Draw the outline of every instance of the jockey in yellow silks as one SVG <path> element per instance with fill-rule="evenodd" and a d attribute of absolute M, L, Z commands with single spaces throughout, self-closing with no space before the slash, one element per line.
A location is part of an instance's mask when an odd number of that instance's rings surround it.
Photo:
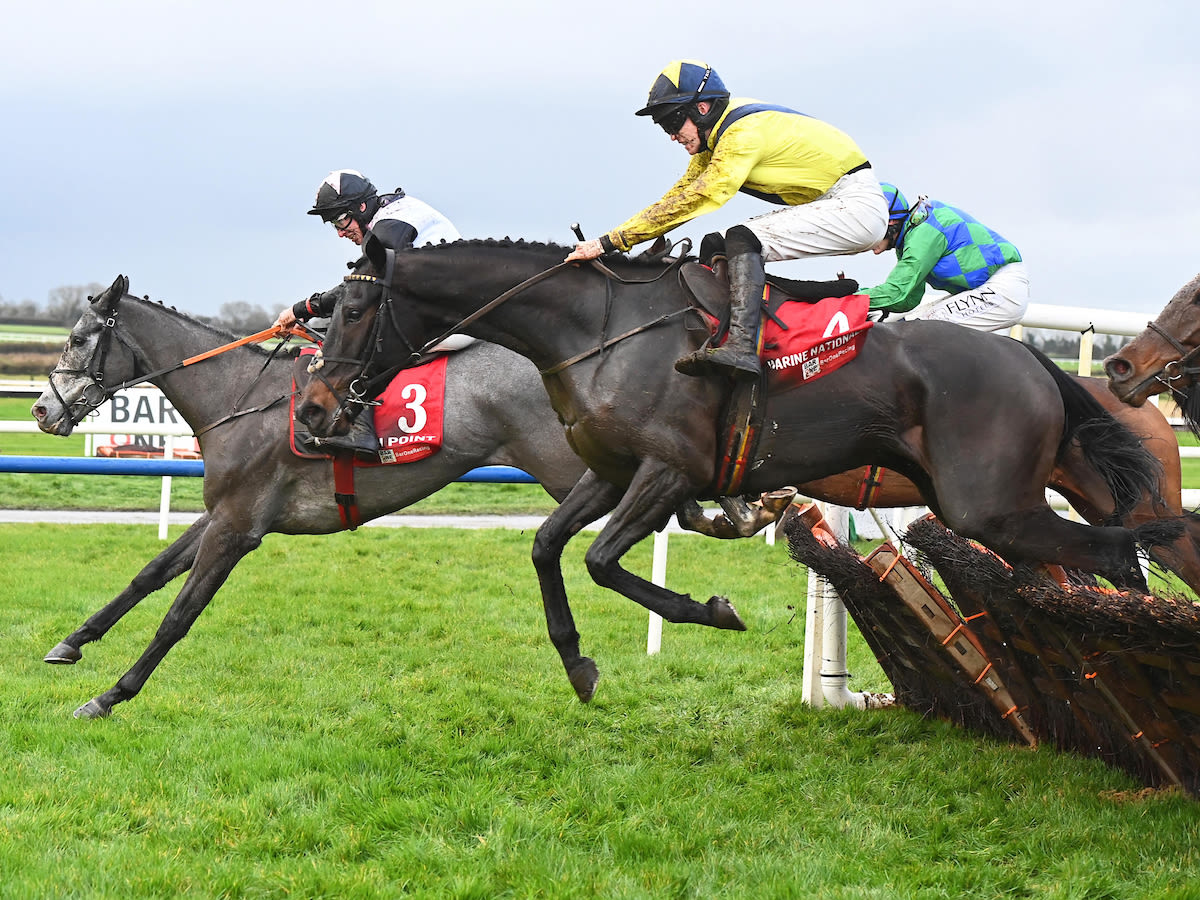
<path fill-rule="evenodd" d="M 864 252 L 884 237 L 888 219 L 887 203 L 866 157 L 850 137 L 832 125 L 793 110 L 743 98 L 731 98 L 719 76 L 704 62 L 678 59 L 661 72 L 650 89 L 648 103 L 636 115 L 648 115 L 692 156 L 686 172 L 661 199 L 595 240 L 579 242 L 567 260 L 587 260 L 652 239 L 700 215 L 718 209 L 739 190 L 784 207 L 730 228 L 724 240 L 730 275 L 732 308 L 729 337 L 719 349 L 703 348 L 676 361 L 676 369 L 688 375 L 707 375 L 729 370 L 737 377 L 755 377 L 761 372 L 756 349 L 765 279 L 764 262 Z"/>

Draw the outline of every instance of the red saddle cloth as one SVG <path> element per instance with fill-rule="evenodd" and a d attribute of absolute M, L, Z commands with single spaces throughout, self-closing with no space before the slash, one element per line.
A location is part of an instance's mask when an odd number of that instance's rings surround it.
<path fill-rule="evenodd" d="M 412 462 L 429 457 L 442 448 L 447 355 L 442 355 L 423 365 L 400 371 L 377 400 L 380 405 L 373 407 L 374 425 L 380 448 L 378 462 L 367 462 L 355 456 L 354 466 L 386 465 Z M 292 396 L 291 445 L 295 455 L 313 458 L 328 458 L 330 454 L 312 452 L 296 446 L 294 432 L 295 392 Z M 311 355 L 312 350 L 301 355 Z"/>
<path fill-rule="evenodd" d="M 869 296 L 860 294 L 845 297 L 824 299 L 814 303 L 800 302 L 783 302 L 775 314 L 787 327 L 783 328 L 769 316 L 763 329 L 761 357 L 770 383 L 774 385 L 792 385 L 806 383 L 838 369 L 852 360 L 857 354 L 867 332 L 874 323 L 867 320 Z"/>
<path fill-rule="evenodd" d="M 447 357 L 443 355 L 421 366 L 401 371 L 392 381 L 379 398 L 380 405 L 374 408 L 374 423 L 380 446 L 380 461 L 383 465 L 410 462 L 425 458 L 441 449 L 443 437 L 444 389 Z"/>

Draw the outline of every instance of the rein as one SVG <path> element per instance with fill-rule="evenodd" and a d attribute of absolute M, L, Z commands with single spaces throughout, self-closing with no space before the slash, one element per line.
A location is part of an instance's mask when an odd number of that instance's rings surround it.
<path fill-rule="evenodd" d="M 65 408 L 72 427 L 79 425 L 86 417 L 122 390 L 162 376 L 213 357 L 234 348 L 284 334 L 289 338 L 294 334 L 291 330 L 276 326 L 226 344 L 160 369 L 137 374 L 138 351 L 116 330 L 119 298 L 114 301 L 108 316 L 104 321 L 95 351 L 85 367 L 77 369 L 56 368 L 49 373 L 48 382 L 60 404 Z M 263 411 L 272 407 L 290 395 L 286 393 L 264 404 L 249 409 L 236 409 L 286 343 L 286 339 L 273 348 L 258 373 L 235 404 L 235 411 L 196 431 L 195 436 L 199 437 L 222 424 L 242 416 Z M 114 337 L 124 346 L 134 361 L 135 377 L 112 386 L 106 386 L 104 370 Z M 84 390 L 79 400 L 68 405 L 54 381 L 54 375 L 85 376 L 91 383 Z M 312 333 L 301 325 L 304 336 L 312 340 Z M 89 390 L 93 386 L 100 392 L 89 398 Z"/>
<path fill-rule="evenodd" d="M 432 349 L 527 289 L 578 263 L 563 261 L 540 272 L 510 288 L 458 322 L 449 329 L 411 352 L 407 361 L 374 375 L 369 372 L 381 345 L 384 309 L 393 321 L 393 329 L 403 340 L 403 334 L 394 321 L 395 314 L 391 301 L 392 283 L 396 252 L 389 248 L 386 252 L 386 264 L 383 276 L 352 274 L 344 276 L 343 282 L 363 282 L 380 285 L 382 296 L 370 339 L 370 348 L 358 375 L 349 383 L 345 398 L 339 398 L 337 392 L 320 371 L 326 362 L 349 363 L 361 361 L 357 359 L 326 357 L 320 349 L 307 370 L 322 381 L 339 403 L 333 417 L 334 423 L 353 406 L 362 408 L 378 404 L 366 397 L 381 382 L 385 383 L 400 371 L 418 364 Z M 582 360 L 601 352 L 618 342 L 655 327 L 678 315 L 688 312 L 685 308 L 662 316 L 610 339 L 605 338 L 602 331 L 600 343 L 595 347 L 542 371 L 543 375 L 555 374 Z M 589 261 L 590 265 L 605 276 L 606 284 L 649 284 L 664 277 L 683 263 L 685 259 L 683 255 L 655 276 L 645 279 L 625 279 L 598 259 Z M 612 299 L 610 289 L 606 297 L 605 323 Z"/>
<path fill-rule="evenodd" d="M 414 359 L 439 343 L 473 323 L 519 293 L 562 270 L 565 266 L 573 266 L 577 263 L 564 261 L 529 278 L 500 295 L 462 320 L 438 337 L 428 342 L 414 355 Z M 687 311 L 686 308 L 665 314 L 650 322 L 629 330 L 611 339 L 605 339 L 602 332 L 600 343 L 596 346 L 540 372 L 544 376 L 556 374 L 582 360 L 602 352 L 614 344 L 655 327 Z M 606 285 L 615 282 L 622 284 L 649 284 L 661 279 L 685 261 L 683 255 L 655 276 L 645 279 L 625 279 L 598 259 L 590 260 L 589 264 L 606 277 Z M 612 299 L 610 290 L 606 295 L 606 324 Z"/>
<path fill-rule="evenodd" d="M 506 291 L 457 323 L 445 332 L 427 343 L 412 355 L 414 360 L 435 346 L 481 318 L 508 300 L 532 286 L 550 277 L 568 266 L 574 265 L 574 263 L 562 262 L 531 277 Z M 593 265 L 616 278 L 609 269 L 596 261 L 592 261 Z"/>

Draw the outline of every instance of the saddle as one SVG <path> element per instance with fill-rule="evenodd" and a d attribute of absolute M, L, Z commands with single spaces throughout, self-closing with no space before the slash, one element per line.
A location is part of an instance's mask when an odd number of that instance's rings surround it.
<path fill-rule="evenodd" d="M 718 424 L 721 436 L 714 483 L 711 487 L 714 496 L 736 496 L 745 476 L 753 465 L 764 426 L 766 384 L 764 379 L 735 382 L 729 394 Z M 728 272 L 725 257 L 714 257 L 711 267 L 694 261 L 682 263 L 679 273 L 680 283 L 692 306 L 702 314 L 713 343 L 720 343 L 728 329 L 730 314 L 730 298 Z M 846 297 L 858 291 L 858 281 L 846 278 L 824 281 L 807 281 L 768 276 L 766 282 L 769 287 L 763 312 L 779 329 L 788 329 L 777 313 L 784 304 L 790 302 L 815 303 L 825 299 Z"/>
<path fill-rule="evenodd" d="M 696 262 L 685 262 L 680 267 L 679 274 L 680 282 L 694 307 L 716 322 L 715 333 L 718 337 L 724 334 L 728 327 L 730 307 L 729 280 L 726 260 L 722 257 L 715 257 L 711 266 Z M 787 302 L 814 303 L 827 298 L 848 296 L 857 292 L 859 285 L 856 280 L 847 278 L 819 281 L 789 279 L 769 274 L 766 281 L 770 289 L 763 313 L 782 326 L 777 314 L 780 307 Z"/>

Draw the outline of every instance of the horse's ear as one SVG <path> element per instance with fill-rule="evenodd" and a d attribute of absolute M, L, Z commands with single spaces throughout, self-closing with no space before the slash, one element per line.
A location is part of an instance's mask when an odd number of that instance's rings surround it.
<path fill-rule="evenodd" d="M 108 313 L 129 290 L 129 277 L 122 275 L 118 275 L 110 287 L 91 302 L 101 312 Z"/>
<path fill-rule="evenodd" d="M 369 260 L 377 272 L 381 273 L 385 272 L 386 266 L 386 255 L 387 247 L 377 238 L 372 234 L 368 232 L 366 239 L 363 245 L 363 253 Z"/>

